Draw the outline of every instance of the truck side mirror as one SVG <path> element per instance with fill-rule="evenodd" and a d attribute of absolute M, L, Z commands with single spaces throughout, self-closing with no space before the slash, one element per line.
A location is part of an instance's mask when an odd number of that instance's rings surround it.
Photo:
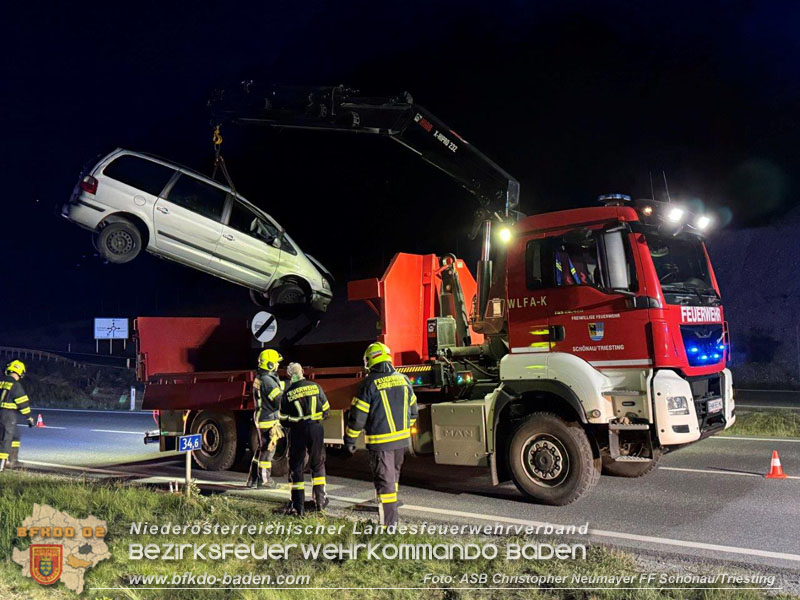
<path fill-rule="evenodd" d="M 606 283 L 609 289 L 615 291 L 629 291 L 630 285 L 630 280 L 627 263 L 627 258 L 624 245 L 623 231 L 619 229 L 615 230 L 602 232 L 602 246 L 606 271 Z"/>

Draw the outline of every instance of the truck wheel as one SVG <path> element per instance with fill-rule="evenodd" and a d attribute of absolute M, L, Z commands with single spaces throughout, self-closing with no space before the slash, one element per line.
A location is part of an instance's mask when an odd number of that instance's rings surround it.
<path fill-rule="evenodd" d="M 523 494 L 539 503 L 560 506 L 572 503 L 593 488 L 598 482 L 600 475 L 600 461 L 594 458 L 590 442 L 584 430 L 578 423 L 566 421 L 553 413 L 540 412 L 531 415 L 516 429 L 509 446 L 509 463 L 515 484 Z"/>
<path fill-rule="evenodd" d="M 195 462 L 203 469 L 213 471 L 228 470 L 233 466 L 237 455 L 237 430 L 235 418 L 231 412 L 200 411 L 191 423 L 191 434 L 202 434 L 202 445 L 200 450 L 194 452 Z"/>
<path fill-rule="evenodd" d="M 130 262 L 139 254 L 142 248 L 142 239 L 141 234 L 135 225 L 127 221 L 114 221 L 104 227 L 97 236 L 96 247 L 102 258 L 112 263 L 119 264 Z"/>
<path fill-rule="evenodd" d="M 284 429 L 285 436 L 279 440 L 276 446 L 276 451 L 271 462 L 272 462 L 271 476 L 276 477 L 280 477 L 286 475 L 289 469 L 288 454 L 288 430 Z M 258 436 L 255 425 L 251 423 L 250 434 L 250 448 L 253 450 L 258 447 Z M 250 457 L 254 456 L 252 451 L 249 454 Z"/>
<path fill-rule="evenodd" d="M 636 478 L 641 477 L 651 472 L 657 465 L 663 453 L 659 448 L 654 451 L 654 459 L 648 462 L 635 462 L 615 461 L 605 454 L 602 458 L 602 474 L 610 476 L 630 478 Z"/>

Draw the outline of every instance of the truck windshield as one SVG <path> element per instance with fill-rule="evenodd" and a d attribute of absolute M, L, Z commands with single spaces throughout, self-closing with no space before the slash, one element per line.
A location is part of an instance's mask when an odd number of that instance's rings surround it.
<path fill-rule="evenodd" d="M 704 252 L 701 240 L 693 236 L 672 236 L 651 232 L 645 234 L 651 255 L 663 292 L 670 295 L 679 294 L 700 295 L 704 296 L 709 295 L 717 296 L 711 281 L 709 265 Z"/>

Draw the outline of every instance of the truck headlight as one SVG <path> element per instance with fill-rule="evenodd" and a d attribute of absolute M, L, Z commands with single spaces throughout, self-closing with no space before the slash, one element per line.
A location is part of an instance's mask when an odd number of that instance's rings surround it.
<path fill-rule="evenodd" d="M 690 414 L 688 404 L 687 398 L 683 396 L 667 397 L 667 405 L 669 414 L 674 416 Z"/>
<path fill-rule="evenodd" d="M 324 276 L 321 280 L 323 290 L 331 291 L 331 287 L 329 282 Z"/>

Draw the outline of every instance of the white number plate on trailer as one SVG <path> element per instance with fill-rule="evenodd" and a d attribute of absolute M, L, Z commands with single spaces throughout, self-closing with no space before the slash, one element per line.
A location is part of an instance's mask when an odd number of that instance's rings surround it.
<path fill-rule="evenodd" d="M 709 414 L 718 412 L 722 410 L 723 406 L 723 401 L 720 397 L 719 399 L 713 399 L 708 401 L 707 406 L 707 410 Z"/>

